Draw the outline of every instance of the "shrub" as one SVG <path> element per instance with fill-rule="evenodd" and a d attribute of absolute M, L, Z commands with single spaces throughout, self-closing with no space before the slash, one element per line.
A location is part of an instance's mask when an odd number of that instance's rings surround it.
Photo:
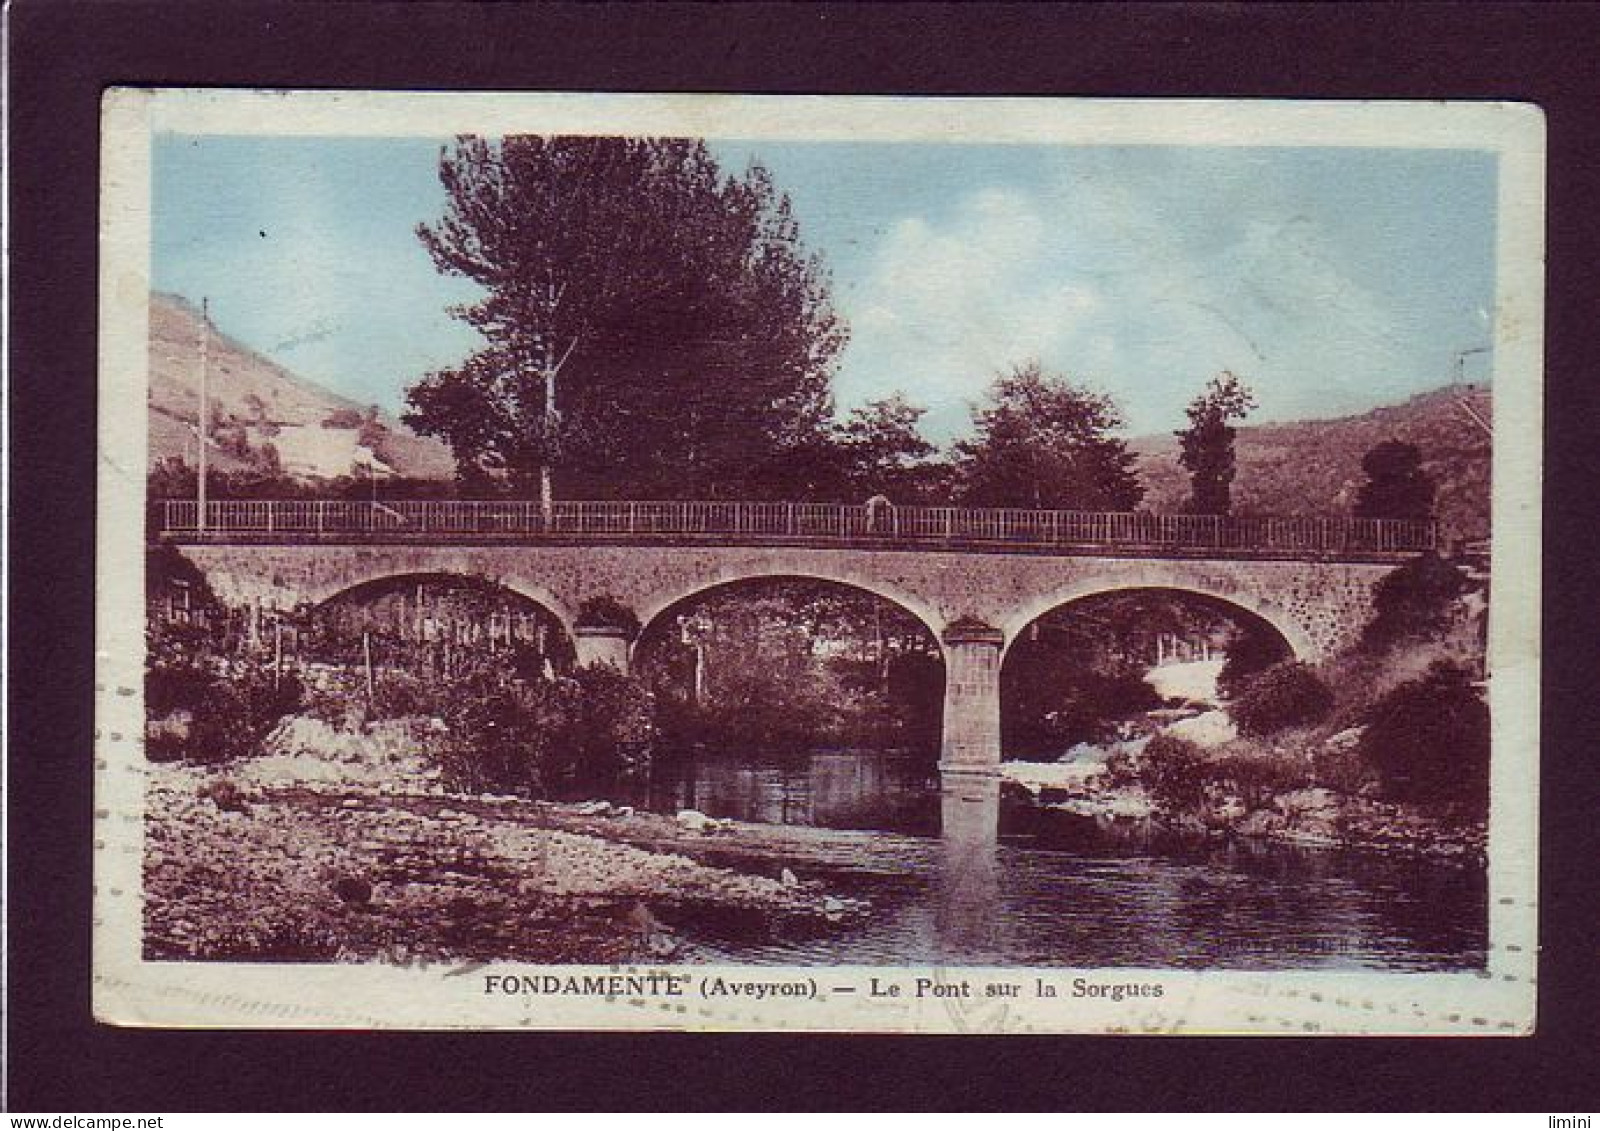
<path fill-rule="evenodd" d="M 1227 705 L 1228 713 L 1242 734 L 1257 736 L 1268 735 L 1292 726 L 1310 725 L 1326 717 L 1334 703 L 1332 692 L 1313 670 L 1301 663 L 1283 663 L 1271 667 L 1247 682 L 1243 691 Z"/>
<path fill-rule="evenodd" d="M 1316 747 L 1312 752 L 1312 766 L 1316 784 L 1347 794 L 1360 794 L 1376 782 L 1377 777 L 1372 767 L 1361 753 L 1359 740 L 1352 742 L 1338 742 L 1330 740 Z"/>
<path fill-rule="evenodd" d="M 552 737 L 560 728 L 560 707 L 549 683 L 506 680 L 484 672 L 457 686 L 443 715 L 447 731 L 438 755 L 445 785 L 472 793 L 493 790 L 543 796 L 545 789 L 544 767 Z"/>
<path fill-rule="evenodd" d="M 1240 798 L 1249 810 L 1268 808 L 1275 794 L 1308 786 L 1311 781 L 1309 761 L 1294 755 L 1256 748 L 1245 741 L 1232 745 L 1226 753 L 1213 759 L 1206 767 L 1206 775 L 1209 782 Z"/>
<path fill-rule="evenodd" d="M 203 783 L 197 791 L 197 796 L 203 800 L 209 800 L 218 810 L 243 813 L 248 811 L 248 799 L 244 790 L 234 780 L 227 778 L 219 778 Z"/>
<path fill-rule="evenodd" d="M 1250 679 L 1269 668 L 1292 659 L 1292 652 L 1276 633 L 1264 630 L 1245 631 L 1227 650 L 1226 658 L 1217 678 L 1217 690 L 1225 697 L 1232 697 L 1242 692 Z"/>
<path fill-rule="evenodd" d="M 560 795 L 570 791 L 612 787 L 620 780 L 648 770 L 656 731 L 653 699 L 641 683 L 604 665 L 580 670 L 568 679 L 525 679 L 487 669 L 453 685 L 442 711 L 447 733 L 437 754 L 446 784 L 461 790 L 514 792 L 539 797 Z"/>
<path fill-rule="evenodd" d="M 273 674 L 271 667 L 253 659 L 225 660 L 216 653 L 205 630 L 191 626 L 153 623 L 147 631 L 146 716 L 153 722 L 175 715 L 187 716 L 187 727 L 151 731 L 146 755 L 156 761 L 180 758 L 207 764 L 259 753 L 261 740 L 285 716 L 300 708 L 304 690 L 294 673 Z"/>
<path fill-rule="evenodd" d="M 570 678 L 559 682 L 563 705 L 560 730 L 552 742 L 544 775 L 548 789 L 558 793 L 573 789 L 606 788 L 649 771 L 656 732 L 653 697 L 644 684 L 605 665 L 577 669 Z"/>
<path fill-rule="evenodd" d="M 1193 812 L 1202 806 L 1209 777 L 1206 759 L 1199 747 L 1189 741 L 1162 733 L 1152 737 L 1142 751 L 1139 761 L 1139 779 L 1159 812 L 1170 816 Z"/>
<path fill-rule="evenodd" d="M 1467 669 L 1449 663 L 1437 663 L 1420 679 L 1400 685 L 1374 705 L 1358 746 L 1364 758 L 1377 772 L 1385 797 L 1432 806 L 1462 806 L 1475 815 L 1487 814 L 1490 752 L 1489 712 Z"/>
<path fill-rule="evenodd" d="M 1423 639 L 1440 634 L 1450 624 L 1452 603 L 1469 589 L 1469 583 L 1459 569 L 1431 552 L 1399 567 L 1377 582 L 1373 594 L 1374 615 L 1363 632 L 1362 645 L 1367 651 L 1382 652 L 1407 639 Z"/>

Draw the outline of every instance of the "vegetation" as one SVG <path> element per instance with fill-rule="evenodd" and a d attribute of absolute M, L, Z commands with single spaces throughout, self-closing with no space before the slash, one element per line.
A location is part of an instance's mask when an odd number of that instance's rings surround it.
<path fill-rule="evenodd" d="M 1227 698 L 1233 698 L 1242 693 L 1250 680 L 1265 670 L 1293 658 L 1290 649 L 1276 632 L 1265 629 L 1242 632 L 1228 647 L 1226 657 L 1217 679 L 1218 693 Z"/>
<path fill-rule="evenodd" d="M 1483 538 L 1489 534 L 1490 440 L 1486 432 L 1467 421 L 1459 404 L 1464 395 L 1457 390 L 1443 389 L 1417 395 L 1409 401 L 1342 418 L 1239 425 L 1236 441 L 1237 472 L 1229 494 L 1233 513 L 1248 515 L 1325 516 L 1351 510 L 1363 478 L 1360 461 L 1375 446 L 1393 438 L 1415 445 L 1423 457 L 1423 469 L 1436 486 L 1433 511 L 1446 541 Z M 1143 437 L 1129 442 L 1140 457 L 1139 472 L 1147 491 L 1145 503 L 1153 511 L 1168 513 L 1184 508 L 1191 494 L 1191 477 L 1179 461 L 1179 443 L 1174 437 Z M 1474 412 L 1485 417 L 1492 411 L 1488 390 L 1467 394 Z"/>
<path fill-rule="evenodd" d="M 1231 422 L 1243 419 L 1256 405 L 1252 391 L 1233 373 L 1225 371 L 1212 380 L 1187 408 L 1189 426 L 1176 434 L 1180 442 L 1179 462 L 1190 475 L 1191 489 L 1187 509 L 1190 513 L 1206 515 L 1228 515 L 1231 510 L 1231 488 L 1236 469 L 1235 444 L 1237 433 Z"/>
<path fill-rule="evenodd" d="M 1459 569 L 1436 554 L 1426 554 L 1404 564 L 1386 575 L 1375 587 L 1373 595 L 1374 615 L 1363 631 L 1362 646 L 1370 652 L 1383 652 L 1405 642 L 1414 642 L 1437 636 L 1448 627 L 1454 614 L 1455 602 L 1471 587 Z"/>
<path fill-rule="evenodd" d="M 1374 704 L 1359 747 L 1364 758 L 1377 770 L 1384 794 L 1392 799 L 1430 806 L 1456 806 L 1479 816 L 1487 814 L 1490 745 L 1489 712 L 1468 671 L 1455 664 L 1437 663 L 1421 678 L 1404 683 Z"/>
<path fill-rule="evenodd" d="M 1076 744 L 1106 742 L 1115 738 L 1118 724 L 1160 705 L 1159 699 L 1139 666 L 1121 662 L 1107 667 L 1091 666 L 1078 662 L 1068 676 L 1059 664 L 1031 662 L 1020 656 L 1010 678 L 1002 684 L 1002 717 L 1006 724 L 1003 744 L 1010 757 L 1055 757 Z"/>
<path fill-rule="evenodd" d="M 588 599 L 580 606 L 577 623 L 581 627 L 599 627 L 623 630 L 630 636 L 636 635 L 641 626 L 635 613 L 615 598 L 608 595 Z"/>
<path fill-rule="evenodd" d="M 375 496 L 381 500 L 456 498 L 460 492 L 458 484 L 447 480 L 384 476 L 376 482 L 366 474 L 343 475 L 330 479 L 309 479 L 288 475 L 268 463 L 259 467 L 229 471 L 209 469 L 207 476 L 208 496 L 213 499 L 336 499 L 365 501 Z M 191 500 L 197 496 L 198 471 L 180 457 L 172 456 L 157 461 L 147 474 L 147 497 L 153 501 L 170 499 Z"/>
<path fill-rule="evenodd" d="M 1436 489 L 1434 482 L 1423 469 L 1421 453 L 1416 445 L 1396 440 L 1388 440 L 1371 448 L 1362 459 L 1361 465 L 1367 479 L 1360 489 L 1354 510 L 1357 517 L 1396 519 L 1428 519 L 1433 513 Z"/>
<path fill-rule="evenodd" d="M 147 756 L 158 761 L 181 759 L 204 763 L 220 762 L 258 753 L 261 741 L 280 720 L 300 708 L 304 693 L 298 677 L 292 672 L 277 672 L 259 659 L 243 656 L 227 657 L 218 652 L 216 636 L 205 628 L 152 618 L 147 623 L 146 712 L 155 724 L 147 735 Z"/>
<path fill-rule="evenodd" d="M 925 410 L 909 402 L 901 393 L 855 408 L 831 439 L 840 456 L 837 462 L 844 497 L 854 502 L 877 494 L 904 505 L 941 502 L 947 469 L 935 459 L 936 449 L 921 435 L 918 424 Z"/>
<path fill-rule="evenodd" d="M 1329 714 L 1334 702 L 1332 692 L 1312 668 L 1302 663 L 1288 662 L 1275 665 L 1248 679 L 1241 692 L 1228 703 L 1228 713 L 1242 734 L 1254 736 L 1270 735 L 1290 727 L 1306 726 L 1319 722 Z"/>
<path fill-rule="evenodd" d="M 637 668 L 657 694 L 664 746 L 683 750 L 702 743 L 755 752 L 782 752 L 827 747 L 936 749 L 942 712 L 943 666 L 938 647 L 921 623 L 904 610 L 869 594 L 825 582 L 777 579 L 713 592 L 659 620 L 636 647 Z"/>
<path fill-rule="evenodd" d="M 457 683 L 441 708 L 445 730 L 438 757 L 448 786 L 472 792 L 493 791 L 538 797 L 571 796 L 589 789 L 604 790 L 649 769 L 654 733 L 652 699 L 642 685 L 605 666 L 577 670 L 569 677 L 553 679 L 529 678 L 511 667 L 484 665 Z"/>
<path fill-rule="evenodd" d="M 829 378 L 846 331 L 832 308 L 823 266 L 802 247 L 789 203 L 759 165 L 740 176 L 725 175 L 703 142 L 678 139 L 511 136 L 498 143 L 464 136 L 441 159 L 440 178 L 449 198 L 443 218 L 418 234 L 440 271 L 478 282 L 486 296 L 458 311 L 489 343 L 461 365 L 434 373 L 408 391 L 407 424 L 450 445 L 464 481 L 505 478 L 521 493 L 550 492 L 552 478 L 575 497 L 721 497 L 733 483 L 758 492 L 795 453 L 815 447 L 831 415 Z"/>
<path fill-rule="evenodd" d="M 1141 752 L 1138 762 L 1138 775 L 1157 810 L 1165 816 L 1172 817 L 1190 813 L 1200 808 L 1206 797 L 1206 762 L 1204 754 L 1198 746 L 1181 738 L 1162 733 L 1152 737 Z"/>
<path fill-rule="evenodd" d="M 1109 396 L 1082 388 L 1046 372 L 1035 361 L 1001 376 L 989 388 L 985 402 L 973 409 L 974 436 L 955 444 L 953 473 L 963 501 L 969 505 L 1095 511 L 1131 511 L 1144 494 L 1134 469 L 1135 459 L 1124 441 L 1112 434 L 1123 425 L 1119 409 Z"/>

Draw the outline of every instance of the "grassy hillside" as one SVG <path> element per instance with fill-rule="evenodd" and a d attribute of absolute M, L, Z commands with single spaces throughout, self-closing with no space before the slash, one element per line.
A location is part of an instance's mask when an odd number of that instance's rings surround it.
<path fill-rule="evenodd" d="M 295 374 L 214 330 L 209 343 L 208 387 L 211 404 L 211 466 L 222 471 L 267 470 L 275 459 L 287 473 L 308 478 L 333 478 L 351 473 L 353 464 L 366 462 L 368 450 L 395 474 L 411 478 L 449 478 L 454 464 L 442 443 L 415 435 L 395 418 L 335 394 Z M 197 308 L 177 296 L 152 294 L 150 310 L 148 396 L 151 464 L 172 456 L 196 463 L 195 423 L 199 413 L 197 384 L 200 319 Z"/>
<path fill-rule="evenodd" d="M 1364 477 L 1360 464 L 1363 455 L 1379 442 L 1395 438 L 1419 447 L 1426 470 L 1438 486 L 1438 513 L 1446 539 L 1486 537 L 1489 529 L 1490 438 L 1466 413 L 1462 401 L 1487 423 L 1492 422 L 1490 392 L 1482 387 L 1460 386 L 1419 395 L 1404 403 L 1345 418 L 1240 427 L 1238 446 L 1239 471 L 1234 486 L 1234 510 L 1240 514 L 1312 515 L 1350 513 Z M 1170 435 L 1135 439 L 1130 445 L 1139 454 L 1139 470 L 1147 489 L 1145 505 L 1156 512 L 1178 510 L 1188 497 L 1188 477 L 1177 461 L 1178 441 Z"/>

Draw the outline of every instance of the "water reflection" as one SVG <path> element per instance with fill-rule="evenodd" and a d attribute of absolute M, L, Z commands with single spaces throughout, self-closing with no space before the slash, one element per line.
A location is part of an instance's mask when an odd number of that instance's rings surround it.
<path fill-rule="evenodd" d="M 1374 856 L 1256 842 L 1183 839 L 1152 825 L 1047 814 L 1010 803 L 993 776 L 949 774 L 943 780 L 926 761 L 888 755 L 825 752 L 785 760 L 702 758 L 657 777 L 649 803 L 666 812 L 681 806 L 745 820 L 860 830 L 860 862 L 804 869 L 834 892 L 871 901 L 872 916 L 842 932 L 792 939 L 714 937 L 685 924 L 700 959 L 760 963 L 809 963 L 1136 966 L 1254 969 L 1303 968 L 1461 969 L 1481 967 L 1487 942 L 1486 889 L 1483 872 Z"/>
<path fill-rule="evenodd" d="M 953 954 L 997 955 L 1006 950 L 998 933 L 1003 929 L 1004 917 L 995 913 L 1000 903 L 999 866 L 997 857 L 1000 808 L 1000 784 L 997 776 L 947 772 L 941 781 L 941 824 L 939 881 L 935 919 L 939 937 Z"/>
<path fill-rule="evenodd" d="M 937 771 L 928 760 L 897 752 L 812 751 L 791 755 L 739 758 L 689 752 L 665 759 L 657 766 L 646 797 L 638 800 L 659 811 L 693 808 L 714 816 L 763 823 L 868 830 L 883 830 L 932 835 L 938 834 Z"/>

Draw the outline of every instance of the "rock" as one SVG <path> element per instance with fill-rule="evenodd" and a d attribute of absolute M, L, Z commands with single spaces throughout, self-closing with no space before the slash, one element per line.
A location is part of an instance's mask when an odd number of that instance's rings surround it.
<path fill-rule="evenodd" d="M 1283 816 L 1270 810 L 1253 810 L 1238 821 L 1234 827 L 1234 832 L 1246 836 L 1268 836 L 1282 831 L 1286 824 Z"/>
<path fill-rule="evenodd" d="M 1340 809 L 1339 796 L 1331 790 L 1319 787 L 1297 790 L 1279 795 L 1273 799 L 1273 807 L 1292 818 L 1316 815 L 1330 819 L 1336 816 Z"/>
<path fill-rule="evenodd" d="M 1323 744 L 1326 749 L 1337 751 L 1346 751 L 1354 748 L 1360 741 L 1365 729 L 1363 726 L 1355 726 L 1339 732 L 1326 739 Z"/>
<path fill-rule="evenodd" d="M 1212 815 L 1216 822 L 1229 826 L 1235 825 L 1247 815 L 1249 811 L 1241 798 L 1230 796 L 1225 798 L 1216 807 Z"/>
<path fill-rule="evenodd" d="M 362 906 L 370 903 L 373 889 L 369 881 L 361 877 L 351 876 L 342 876 L 334 883 L 334 891 L 341 901 L 347 904 Z"/>
<path fill-rule="evenodd" d="M 357 809 L 362 808 L 363 803 L 360 799 L 354 798 L 347 798 L 340 802 L 340 807 L 344 809 Z"/>
<path fill-rule="evenodd" d="M 780 882 L 786 887 L 794 887 L 799 885 L 800 881 L 794 872 L 786 867 L 782 869 L 780 876 Z"/>
<path fill-rule="evenodd" d="M 717 822 L 698 810 L 688 809 L 679 811 L 675 818 L 679 826 L 687 831 L 703 833 L 714 830 L 717 826 Z"/>
<path fill-rule="evenodd" d="M 607 817 L 613 815 L 614 811 L 613 807 L 609 801 L 601 800 L 578 803 L 574 808 L 575 815 L 587 817 Z"/>

